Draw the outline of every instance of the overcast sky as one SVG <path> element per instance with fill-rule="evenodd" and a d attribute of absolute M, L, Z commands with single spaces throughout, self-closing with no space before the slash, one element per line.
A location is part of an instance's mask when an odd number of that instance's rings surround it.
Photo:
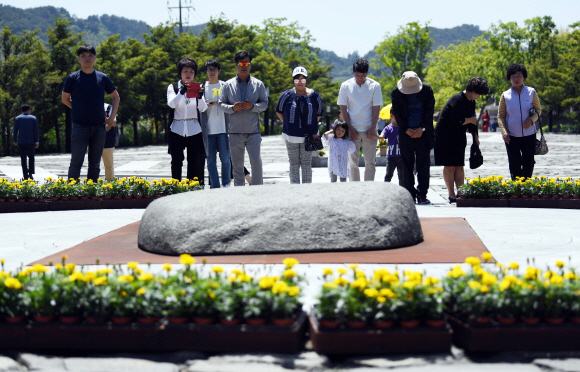
<path fill-rule="evenodd" d="M 212 16 L 216 17 L 222 12 L 231 20 L 236 20 L 240 23 L 259 25 L 264 19 L 284 17 L 291 21 L 296 21 L 309 30 L 316 40 L 315 46 L 336 52 L 340 57 L 355 51 L 365 54 L 384 38 L 386 33 L 396 33 L 398 27 L 412 21 L 430 22 L 431 26 L 439 28 L 449 28 L 465 24 L 474 24 L 485 30 L 493 23 L 514 21 L 523 26 L 523 20 L 538 16 L 551 15 L 560 30 L 580 20 L 580 0 L 497 0 L 477 1 L 455 0 L 436 1 L 422 0 L 413 1 L 371 0 L 359 1 L 347 0 L 297 0 L 291 1 L 269 0 L 222 0 L 204 1 L 182 0 L 182 5 L 193 6 L 196 10 L 190 12 L 189 23 L 195 25 L 207 22 Z M 141 20 L 150 25 L 156 25 L 169 21 L 168 0 L 95 0 L 91 1 L 59 0 L 0 0 L 1 4 L 24 8 L 39 7 L 48 5 L 65 8 L 68 12 L 80 18 L 85 18 L 91 15 L 111 14 L 137 20 Z M 176 6 L 179 0 L 169 0 L 169 6 Z M 174 9 L 173 16 L 178 14 Z"/>

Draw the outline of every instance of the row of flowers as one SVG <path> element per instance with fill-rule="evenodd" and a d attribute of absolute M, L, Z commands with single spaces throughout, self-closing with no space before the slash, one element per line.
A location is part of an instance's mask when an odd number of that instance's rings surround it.
<path fill-rule="evenodd" d="M 562 178 L 558 177 L 554 178 L 550 178 L 543 176 L 535 176 L 528 178 L 521 177 L 513 181 L 509 179 L 505 179 L 501 176 L 493 176 L 484 178 L 480 177 L 472 179 L 466 177 L 466 183 L 460 187 L 460 193 L 462 198 L 485 199 L 492 199 L 512 197 L 573 197 L 580 198 L 580 179 L 573 180 L 569 177 Z"/>
<path fill-rule="evenodd" d="M 246 271 L 244 267 L 225 273 L 221 266 L 197 265 L 190 255 L 181 255 L 180 260 L 183 267 L 177 271 L 169 264 L 164 264 L 162 274 L 151 274 L 134 262 L 125 266 L 117 265 L 93 271 L 63 261 L 52 270 L 40 264 L 13 272 L 0 271 L 0 314 L 8 321 L 20 321 L 32 316 L 36 320 L 58 317 L 63 321 L 78 321 L 83 318 L 90 322 L 110 320 L 117 322 L 130 322 L 136 319 L 142 322 L 157 322 L 162 316 L 175 323 L 211 323 L 217 320 L 225 324 L 283 322 L 290 325 L 302 311 L 301 290 L 306 280 L 295 271 L 296 259 L 285 258 L 283 271 L 273 276 L 271 267 Z M 567 321 L 580 323 L 580 279 L 573 268 L 566 268 L 564 261 L 556 261 L 554 268 L 540 269 L 532 265 L 523 270 L 514 262 L 507 264 L 493 263 L 491 254 L 485 253 L 480 257 L 468 257 L 465 264 L 452 267 L 444 278 L 426 276 L 423 272 L 379 269 L 367 274 L 355 264 L 335 270 L 323 268 L 324 283 L 320 290 L 313 313 L 321 326 L 332 328 L 345 324 L 350 327 L 390 327 L 396 324 L 406 327 L 415 327 L 423 324 L 436 327 L 445 325 L 446 314 L 474 322 L 487 323 L 493 320 L 501 324 L 549 322 L 560 323 Z"/>
<path fill-rule="evenodd" d="M 512 324 L 519 320 L 525 323 L 536 324 L 543 320 L 549 323 L 562 323 L 567 319 L 574 323 L 580 323 L 580 283 L 578 275 L 573 268 L 566 269 L 564 261 L 556 261 L 553 268 L 549 267 L 544 271 L 532 265 L 521 271 L 519 264 L 514 262 L 507 265 L 498 263 L 490 269 L 483 269 L 480 258 L 470 257 L 465 261 L 470 264 L 470 269 L 466 271 L 459 265 L 454 267 L 443 281 L 444 298 L 448 311 L 459 317 L 468 318 L 479 323 L 488 323 L 493 319 L 503 324 Z M 491 260 L 491 255 L 483 258 Z"/>
<path fill-rule="evenodd" d="M 134 177 L 116 179 L 109 182 L 99 179 L 96 183 L 89 179 L 78 180 L 72 179 L 68 180 L 47 178 L 44 184 L 29 180 L 10 182 L 5 179 L 0 179 L 0 201 L 27 200 L 34 200 L 79 198 L 144 197 L 164 196 L 189 191 L 199 190 L 201 187 L 196 179 L 192 180 L 185 179 L 180 181 L 174 179 L 146 180 Z"/>
<path fill-rule="evenodd" d="M 0 272 L 0 315 L 10 322 L 22 321 L 29 317 L 39 321 L 51 321 L 58 317 L 64 322 L 77 322 L 84 318 L 89 322 L 102 322 L 109 319 L 117 323 L 128 323 L 136 319 L 143 323 L 153 323 L 166 316 L 170 322 L 179 323 L 195 322 L 207 324 L 219 319 L 226 324 L 238 324 L 244 319 L 251 324 L 263 324 L 274 318 L 292 322 L 301 311 L 300 293 L 303 280 L 292 267 L 298 263 L 295 259 L 284 259 L 285 269 L 280 276 L 271 275 L 253 276 L 242 268 L 232 270 L 227 276 L 221 266 L 196 265 L 195 259 L 189 255 L 183 255 L 179 258 L 183 268 L 177 271 L 169 264 L 164 264 L 162 273 L 157 275 L 147 272 L 135 261 L 124 266 L 116 265 L 93 271 L 65 262 L 66 255 L 53 271 L 42 265 L 36 265 L 14 272 Z"/>

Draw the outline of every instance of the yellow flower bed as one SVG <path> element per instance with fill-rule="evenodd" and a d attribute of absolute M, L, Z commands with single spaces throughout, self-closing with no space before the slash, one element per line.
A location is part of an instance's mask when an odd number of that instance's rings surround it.
<path fill-rule="evenodd" d="M 543 176 L 536 176 L 526 179 L 521 177 L 514 181 L 495 175 L 484 178 L 480 176 L 472 179 L 466 177 L 466 183 L 460 187 L 461 197 L 477 199 L 494 199 L 511 195 L 515 196 L 528 195 L 569 196 L 580 196 L 580 179 L 573 180 L 569 177 L 562 178 L 558 177 L 554 178 L 550 178 Z"/>

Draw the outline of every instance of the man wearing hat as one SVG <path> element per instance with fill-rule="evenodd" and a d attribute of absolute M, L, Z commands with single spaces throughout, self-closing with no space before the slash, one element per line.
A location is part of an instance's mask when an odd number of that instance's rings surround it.
<path fill-rule="evenodd" d="M 404 186 L 411 194 L 418 204 L 431 204 L 426 196 L 429 188 L 430 168 L 430 152 L 434 144 L 434 138 L 433 117 L 435 100 L 432 88 L 421 80 L 415 72 L 406 70 L 391 93 L 392 103 L 391 115 L 395 117 L 399 127 L 399 146 L 405 169 Z M 416 190 L 413 170 L 416 165 L 418 185 Z"/>

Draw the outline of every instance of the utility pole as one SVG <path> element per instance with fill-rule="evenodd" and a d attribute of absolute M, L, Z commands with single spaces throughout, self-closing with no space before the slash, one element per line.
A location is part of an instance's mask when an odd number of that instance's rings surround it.
<path fill-rule="evenodd" d="M 188 13 L 186 25 L 187 25 L 189 18 L 189 9 L 193 9 L 195 10 L 193 6 L 182 6 L 182 0 L 179 0 L 179 3 L 177 7 L 171 7 L 168 0 L 167 4 L 170 14 L 170 18 L 171 16 L 171 9 L 179 9 L 179 33 L 180 35 L 183 31 L 182 13 L 182 9 L 187 9 Z M 184 2 L 187 2 L 188 0 L 184 0 Z M 191 0 L 189 0 L 189 2 L 191 5 Z"/>

